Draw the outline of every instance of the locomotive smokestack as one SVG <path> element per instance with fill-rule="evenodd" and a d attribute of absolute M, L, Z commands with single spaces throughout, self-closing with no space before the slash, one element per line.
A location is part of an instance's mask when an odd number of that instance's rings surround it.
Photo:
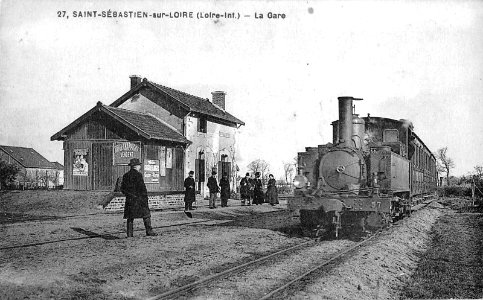
<path fill-rule="evenodd" d="M 338 121 L 339 129 L 339 145 L 348 147 L 352 146 L 351 140 L 352 138 L 352 121 L 353 115 L 352 110 L 353 100 L 363 100 L 359 98 L 355 98 L 348 96 L 338 97 L 339 103 L 339 123 Z"/>

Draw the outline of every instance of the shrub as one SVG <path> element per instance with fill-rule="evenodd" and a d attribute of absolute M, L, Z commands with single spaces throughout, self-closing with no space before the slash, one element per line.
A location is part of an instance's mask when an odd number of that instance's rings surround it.
<path fill-rule="evenodd" d="M 439 187 L 438 190 L 438 195 L 440 196 L 444 196 L 467 197 L 471 197 L 472 195 L 471 189 L 470 187 L 458 186 L 452 185 L 454 186 L 449 186 Z"/>
<path fill-rule="evenodd" d="M 1 160 L 0 161 L 0 189 L 1 187 L 5 187 L 7 186 L 15 180 L 16 176 L 19 172 L 20 170 L 16 165 L 10 164 L 7 163 Z"/>

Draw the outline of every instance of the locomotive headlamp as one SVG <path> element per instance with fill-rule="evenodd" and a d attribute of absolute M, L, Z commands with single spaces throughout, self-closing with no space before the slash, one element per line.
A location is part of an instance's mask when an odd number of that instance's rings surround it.
<path fill-rule="evenodd" d="M 308 181 L 306 177 L 301 175 L 296 175 L 293 182 L 295 187 L 296 188 L 298 189 L 306 187 Z"/>

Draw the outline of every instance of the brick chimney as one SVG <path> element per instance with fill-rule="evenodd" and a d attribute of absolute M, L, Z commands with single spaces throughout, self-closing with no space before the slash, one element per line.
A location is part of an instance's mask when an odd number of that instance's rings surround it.
<path fill-rule="evenodd" d="M 130 89 L 132 89 L 142 82 L 142 77 L 138 75 L 133 75 L 129 76 L 130 78 L 130 80 L 131 84 Z"/>
<path fill-rule="evenodd" d="M 224 110 L 225 110 L 225 97 L 226 93 L 223 91 L 215 91 L 211 93 L 212 95 L 212 102 Z"/>

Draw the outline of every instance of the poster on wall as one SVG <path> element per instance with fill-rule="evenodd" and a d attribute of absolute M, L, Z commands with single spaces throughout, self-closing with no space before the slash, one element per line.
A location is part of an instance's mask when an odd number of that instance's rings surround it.
<path fill-rule="evenodd" d="M 88 176 L 88 165 L 87 161 L 88 149 L 74 149 L 74 156 L 73 171 L 73 175 L 76 176 Z"/>
<path fill-rule="evenodd" d="M 172 148 L 168 148 L 166 152 L 166 168 L 172 168 L 172 164 L 173 150 Z"/>
<path fill-rule="evenodd" d="M 160 150 L 159 156 L 160 160 L 160 176 L 166 176 L 166 147 L 162 146 Z"/>
<path fill-rule="evenodd" d="M 141 159 L 141 151 L 140 142 L 115 142 L 113 148 L 113 165 L 128 165 L 131 159 L 136 158 Z"/>
<path fill-rule="evenodd" d="M 144 160 L 144 181 L 146 184 L 153 183 L 159 183 L 159 169 L 160 171 L 159 164 L 159 160 Z"/>

